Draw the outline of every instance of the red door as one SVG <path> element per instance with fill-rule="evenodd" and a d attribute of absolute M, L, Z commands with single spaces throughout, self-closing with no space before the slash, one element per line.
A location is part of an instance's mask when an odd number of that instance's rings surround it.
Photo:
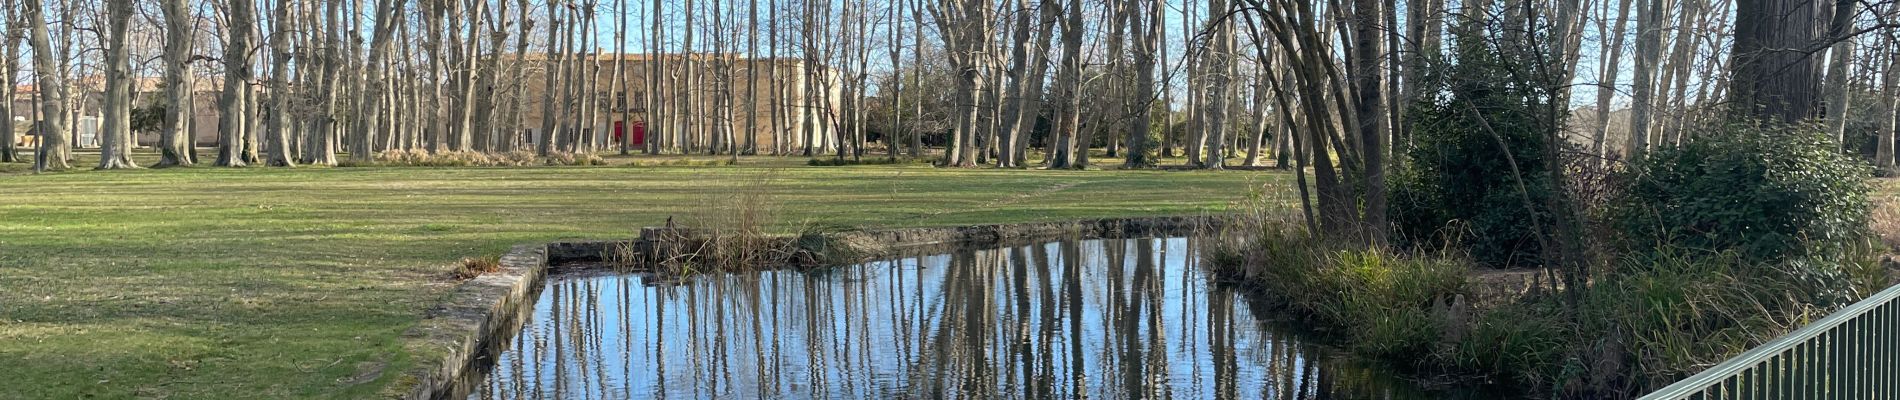
<path fill-rule="evenodd" d="M 628 145 L 643 145 L 646 127 L 643 121 L 634 121 L 632 126 L 631 139 L 632 140 Z"/>

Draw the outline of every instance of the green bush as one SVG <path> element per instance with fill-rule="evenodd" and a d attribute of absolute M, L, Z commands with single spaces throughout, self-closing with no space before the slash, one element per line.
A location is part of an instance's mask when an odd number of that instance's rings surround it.
<path fill-rule="evenodd" d="M 1856 241 L 1865 238 L 1870 210 L 1868 177 L 1871 169 L 1861 161 L 1841 154 L 1822 131 L 1809 125 L 1775 126 L 1735 123 L 1702 128 L 1686 133 L 1693 138 L 1681 147 L 1660 149 L 1626 171 L 1621 181 L 1628 182 L 1609 210 L 1613 225 L 1624 239 L 1623 248 L 1637 252 L 1664 247 L 1680 247 L 1714 252 L 1735 251 L 1748 261 L 1772 261 L 1837 258 Z"/>
<path fill-rule="evenodd" d="M 1547 200 L 1562 188 L 1553 182 L 1548 166 L 1554 164 L 1549 140 L 1564 115 L 1550 115 L 1552 96 L 1546 86 L 1522 79 L 1513 71 L 1525 68 L 1502 56 L 1489 44 L 1479 41 L 1463 41 L 1456 58 L 1428 71 L 1423 85 L 1426 95 L 1411 107 L 1411 146 L 1400 169 L 1390 177 L 1388 219 L 1393 225 L 1392 243 L 1411 248 L 1431 247 L 1454 241 L 1477 263 L 1491 268 L 1542 265 L 1533 218 L 1550 221 Z"/>

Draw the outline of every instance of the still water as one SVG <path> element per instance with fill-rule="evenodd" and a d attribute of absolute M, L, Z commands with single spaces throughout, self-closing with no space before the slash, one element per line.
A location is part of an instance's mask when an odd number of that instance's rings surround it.
<path fill-rule="evenodd" d="M 1398 399 L 1468 397 L 1425 390 L 1295 333 L 1292 327 L 1249 308 L 1248 299 L 1213 282 L 1197 265 L 1195 239 L 1171 238 L 1064 241 L 899 258 L 813 272 L 777 271 L 705 276 L 675 285 L 649 285 L 638 275 L 552 276 L 522 328 L 464 385 L 469 399 L 772 398 L 1097 398 Z"/>

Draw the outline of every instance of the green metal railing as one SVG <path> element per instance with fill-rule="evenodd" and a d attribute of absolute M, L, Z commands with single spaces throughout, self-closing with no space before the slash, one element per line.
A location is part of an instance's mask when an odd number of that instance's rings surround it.
<path fill-rule="evenodd" d="M 1642 400 L 1717 399 L 1900 399 L 1900 299 L 1900 285 L 1896 285 L 1820 320 L 1643 397 Z"/>

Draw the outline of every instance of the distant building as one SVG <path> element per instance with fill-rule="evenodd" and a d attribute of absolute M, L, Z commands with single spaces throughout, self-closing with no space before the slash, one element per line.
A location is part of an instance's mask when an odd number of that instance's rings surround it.
<path fill-rule="evenodd" d="M 802 126 L 811 118 L 816 146 L 830 146 L 835 138 L 836 117 L 842 98 L 841 80 L 835 71 L 821 67 L 821 75 L 832 81 L 819 87 L 826 92 L 818 102 L 806 101 L 803 89 L 809 75 L 803 60 L 746 58 L 735 55 L 696 55 L 689 58 L 678 54 L 660 55 L 599 53 L 595 55 L 581 55 L 582 60 L 598 67 L 599 78 L 593 89 L 599 93 L 596 118 L 589 121 L 565 121 L 583 127 L 583 134 L 593 135 L 597 143 L 617 144 L 621 138 L 630 139 L 632 145 L 643 145 L 650 135 L 689 130 L 712 129 L 724 123 L 726 115 L 714 115 L 719 94 L 726 89 L 716 75 L 729 69 L 731 76 L 730 118 L 735 140 L 744 145 L 749 134 L 763 153 L 774 145 L 772 110 L 775 104 L 779 107 L 779 129 L 785 142 L 778 144 L 787 150 L 803 146 Z M 519 141 L 524 144 L 535 144 L 542 133 L 543 108 L 546 97 L 545 55 L 535 54 L 524 58 L 534 64 L 526 68 Z M 615 63 L 619 63 L 627 76 L 627 93 L 615 92 L 612 77 Z M 653 114 L 646 109 L 649 95 L 666 109 L 658 115 L 674 121 L 650 121 Z M 657 87 L 649 87 L 648 72 L 656 66 L 663 67 L 664 76 Z M 695 83 L 685 88 L 676 88 L 679 74 L 690 72 Z M 747 121 L 747 110 L 757 98 L 755 120 Z M 625 121 L 614 107 L 617 100 L 627 106 Z M 570 113 L 569 118 L 580 118 L 579 113 Z M 675 101 L 684 95 L 688 102 Z"/>
<path fill-rule="evenodd" d="M 100 119 L 104 95 L 104 78 L 94 74 L 80 79 L 71 94 L 77 100 L 68 111 L 75 114 L 67 120 L 73 131 L 68 144 L 80 148 L 94 148 L 99 146 L 98 133 L 102 123 Z M 195 79 L 192 132 L 199 146 L 214 146 L 220 138 L 217 123 L 220 114 L 216 107 L 216 100 L 221 89 L 222 79 Z M 33 124 L 40 119 L 37 101 L 38 85 L 18 85 L 11 105 L 17 133 L 21 133 L 23 143 L 27 142 L 26 136 L 37 138 L 37 127 Z M 164 96 L 163 78 L 147 77 L 137 79 L 132 87 L 138 106 L 145 106 L 150 99 Z M 136 146 L 144 147 L 157 145 L 159 132 L 134 132 Z"/>

